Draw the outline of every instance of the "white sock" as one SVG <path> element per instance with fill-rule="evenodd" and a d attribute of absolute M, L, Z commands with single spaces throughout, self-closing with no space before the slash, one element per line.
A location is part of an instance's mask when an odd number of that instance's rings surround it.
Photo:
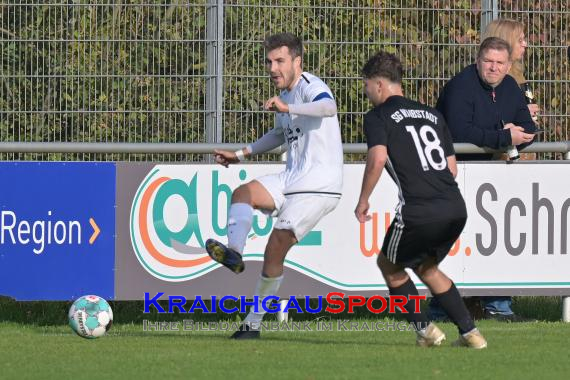
<path fill-rule="evenodd" d="M 258 329 L 261 322 L 263 318 L 266 313 L 262 306 L 262 302 L 266 296 L 275 296 L 280 287 L 281 283 L 283 279 L 283 275 L 273 278 L 268 278 L 261 275 L 258 280 L 254 294 L 258 296 L 258 312 L 254 312 L 252 307 L 249 312 L 244 321 L 245 322 L 250 324 L 253 329 Z"/>
<path fill-rule="evenodd" d="M 228 247 L 242 254 L 244 249 L 248 234 L 251 228 L 253 219 L 253 209 L 250 204 L 242 203 L 235 203 L 230 206 L 228 218 Z"/>
<path fill-rule="evenodd" d="M 475 332 L 478 332 L 478 328 L 475 328 L 470 331 L 461 335 L 465 338 L 467 338 L 467 336 Z"/>

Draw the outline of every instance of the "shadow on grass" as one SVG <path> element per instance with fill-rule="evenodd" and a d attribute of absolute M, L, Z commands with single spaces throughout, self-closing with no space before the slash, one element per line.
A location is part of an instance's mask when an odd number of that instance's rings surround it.
<path fill-rule="evenodd" d="M 288 334 L 281 331 L 277 334 L 267 333 L 262 332 L 262 337 L 258 340 L 237 340 L 229 339 L 234 331 L 210 333 L 172 332 L 119 332 L 111 333 L 110 336 L 124 337 L 147 338 L 151 336 L 154 339 L 161 339 L 176 340 L 177 342 L 184 341 L 191 343 L 198 341 L 204 341 L 206 345 L 215 342 L 220 342 L 231 345 L 257 345 L 258 342 L 266 342 L 272 344 L 279 344 L 284 343 L 291 344 L 295 343 L 321 345 L 346 345 L 350 346 L 355 345 L 409 347 L 411 343 L 415 343 L 415 334 L 412 332 L 403 332 L 402 338 L 397 341 L 386 341 L 381 339 L 382 332 L 377 332 L 378 336 L 378 340 L 362 339 L 355 339 L 353 335 L 350 339 L 339 339 L 338 334 L 329 336 L 320 332 L 315 332 L 311 337 L 293 333 Z"/>

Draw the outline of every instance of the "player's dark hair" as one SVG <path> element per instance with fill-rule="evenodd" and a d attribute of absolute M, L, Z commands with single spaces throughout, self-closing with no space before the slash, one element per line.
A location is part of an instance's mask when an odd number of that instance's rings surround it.
<path fill-rule="evenodd" d="M 477 56 L 478 59 L 482 57 L 482 56 L 486 51 L 491 49 L 501 51 L 507 51 L 510 58 L 512 53 L 512 49 L 508 42 L 500 38 L 496 37 L 489 37 L 484 39 L 479 48 Z"/>
<path fill-rule="evenodd" d="M 401 84 L 403 73 L 402 65 L 398 57 L 393 54 L 384 51 L 380 51 L 372 56 L 364 65 L 362 69 L 362 75 L 364 78 L 383 77 L 394 83 Z"/>
<path fill-rule="evenodd" d="M 298 57 L 302 58 L 303 52 L 303 45 L 302 40 L 298 37 L 291 33 L 280 33 L 272 35 L 266 37 L 263 44 L 264 48 L 268 52 L 273 50 L 284 46 L 288 47 L 290 53 L 293 58 Z"/>

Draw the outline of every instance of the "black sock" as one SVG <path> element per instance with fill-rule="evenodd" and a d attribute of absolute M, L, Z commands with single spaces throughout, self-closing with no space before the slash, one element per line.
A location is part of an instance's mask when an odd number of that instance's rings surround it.
<path fill-rule="evenodd" d="M 406 282 L 400 286 L 395 288 L 389 287 L 390 295 L 396 296 L 405 296 L 408 301 L 404 307 L 404 309 L 409 313 L 403 313 L 404 316 L 409 323 L 413 324 L 417 331 L 426 328 L 429 323 L 427 316 L 418 309 L 416 314 L 415 304 L 417 301 L 413 300 L 409 300 L 409 295 L 419 295 L 418 291 L 416 287 L 409 277 Z"/>
<path fill-rule="evenodd" d="M 454 283 L 452 282 L 451 288 L 446 292 L 439 294 L 434 294 L 434 296 L 445 311 L 458 328 L 460 333 L 464 334 L 474 329 L 475 328 L 475 324 L 468 311 L 463 300 L 460 295 Z"/>

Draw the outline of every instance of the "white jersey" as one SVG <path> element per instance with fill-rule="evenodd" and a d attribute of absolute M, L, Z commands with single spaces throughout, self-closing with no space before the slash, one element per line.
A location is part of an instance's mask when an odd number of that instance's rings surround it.
<path fill-rule="evenodd" d="M 275 126 L 271 133 L 282 133 L 287 144 L 288 148 L 286 171 L 282 174 L 285 187 L 284 194 L 303 193 L 313 193 L 328 196 L 340 197 L 342 190 L 343 164 L 343 156 L 341 134 L 337 115 L 330 117 L 317 117 L 277 112 Z M 331 90 L 321 79 L 309 73 L 305 72 L 291 91 L 283 90 L 280 94 L 280 98 L 287 104 L 298 104 L 309 103 L 318 100 L 324 96 L 334 99 Z"/>

